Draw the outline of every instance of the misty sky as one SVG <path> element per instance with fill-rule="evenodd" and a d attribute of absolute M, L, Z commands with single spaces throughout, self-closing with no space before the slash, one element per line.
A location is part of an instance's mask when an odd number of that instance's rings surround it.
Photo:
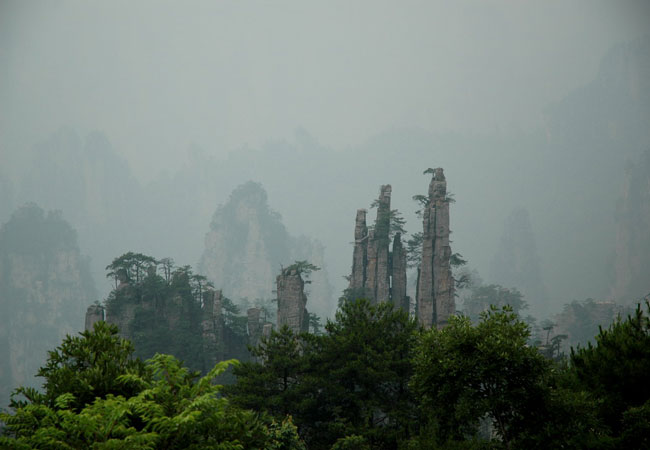
<path fill-rule="evenodd" d="M 96 129 L 103 131 L 143 181 L 151 180 L 162 168 L 171 170 L 185 159 L 191 142 L 213 155 L 224 155 L 244 146 L 257 147 L 266 141 L 291 136 L 295 127 L 303 127 L 325 146 L 342 152 L 385 130 L 408 126 L 430 131 L 499 132 L 542 128 L 542 109 L 594 78 L 601 57 L 614 45 L 649 32 L 650 6 L 644 1 L 559 0 L 547 1 L 382 2 L 226 1 L 116 1 L 0 1 L 0 156 L 5 170 L 20 161 L 13 158 L 62 126 L 71 126 L 83 134 Z"/>

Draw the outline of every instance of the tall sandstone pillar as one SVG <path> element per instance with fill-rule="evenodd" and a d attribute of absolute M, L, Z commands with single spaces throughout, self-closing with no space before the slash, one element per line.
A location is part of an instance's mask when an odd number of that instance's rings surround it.
<path fill-rule="evenodd" d="M 366 280 L 367 250 L 368 250 L 368 231 L 366 223 L 366 217 L 367 211 L 364 209 L 359 209 L 356 214 L 354 238 L 353 262 L 349 288 L 356 293 L 360 293 L 365 286 Z"/>
<path fill-rule="evenodd" d="M 393 242 L 392 250 L 391 269 L 392 278 L 391 289 L 391 298 L 395 306 L 403 309 L 408 312 L 410 308 L 410 300 L 406 293 L 407 288 L 406 267 L 406 252 L 402 245 L 400 233 L 396 233 Z"/>
<path fill-rule="evenodd" d="M 409 310 L 410 302 L 406 294 L 406 252 L 402 246 L 400 233 L 396 235 L 393 241 L 393 252 L 390 251 L 390 231 L 391 197 L 392 189 L 390 185 L 383 185 L 380 189 L 379 197 L 377 201 L 377 215 L 373 229 L 368 231 L 366 224 L 366 210 L 362 209 L 357 210 L 355 225 L 355 238 L 352 268 L 349 287 L 353 295 L 365 297 L 374 304 L 381 302 L 391 301 L 397 306 Z"/>
<path fill-rule="evenodd" d="M 249 308 L 247 311 L 247 321 L 248 343 L 250 346 L 255 347 L 258 345 L 261 338 L 264 324 L 260 322 L 261 310 L 260 308 Z"/>
<path fill-rule="evenodd" d="M 390 185 L 381 185 L 380 195 L 378 200 L 377 217 L 375 223 L 375 233 L 374 240 L 376 248 L 376 270 L 375 281 L 376 285 L 375 290 L 374 303 L 390 301 L 390 284 L 389 261 L 389 247 L 390 215 L 391 197 L 392 189 Z"/>
<path fill-rule="evenodd" d="M 201 328 L 204 353 L 204 370 L 209 370 L 214 367 L 216 363 L 223 360 L 225 355 L 224 348 L 224 321 L 222 313 L 222 290 L 217 290 L 206 293 L 202 310 Z"/>
<path fill-rule="evenodd" d="M 441 329 L 447 322 L 449 316 L 455 313 L 454 284 L 450 263 L 451 251 L 449 240 L 449 203 L 446 193 L 446 182 L 442 168 L 436 168 L 429 186 L 428 203 L 423 213 L 423 232 L 422 259 L 417 289 L 418 315 L 419 322 L 427 329 L 434 325 Z"/>
<path fill-rule="evenodd" d="M 276 278 L 277 287 L 278 307 L 277 322 L 279 329 L 286 324 L 294 333 L 307 332 L 309 327 L 308 313 L 306 307 L 307 298 L 304 292 L 304 282 L 301 277 L 300 273 L 296 270 L 290 270 L 284 269 L 280 275 Z"/>
<path fill-rule="evenodd" d="M 374 304 L 377 300 L 377 253 L 378 255 L 377 241 L 375 235 L 375 229 L 369 231 L 368 238 L 366 269 L 366 280 L 364 292 L 366 293 L 368 299 Z"/>

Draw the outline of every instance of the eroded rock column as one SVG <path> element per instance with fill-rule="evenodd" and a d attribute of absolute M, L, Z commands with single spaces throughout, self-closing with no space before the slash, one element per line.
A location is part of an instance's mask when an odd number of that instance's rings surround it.
<path fill-rule="evenodd" d="M 297 270 L 285 270 L 276 279 L 277 286 L 278 306 L 277 322 L 279 329 L 286 324 L 294 333 L 307 332 L 309 324 L 306 303 L 307 299 L 304 290 L 304 282 Z"/>
<path fill-rule="evenodd" d="M 262 336 L 262 329 L 263 325 L 260 321 L 261 309 L 259 308 L 249 308 L 247 311 L 247 320 L 248 340 L 248 344 L 253 347 L 257 346 Z"/>
<path fill-rule="evenodd" d="M 367 211 L 364 209 L 358 209 L 356 215 L 354 237 L 353 261 L 349 287 L 353 292 L 358 293 L 365 287 L 366 279 L 367 251 L 368 245 L 368 231 L 366 223 L 366 217 Z"/>
<path fill-rule="evenodd" d="M 214 367 L 216 363 L 223 360 L 225 355 L 223 346 L 224 338 L 224 323 L 222 311 L 222 291 L 218 290 L 205 293 L 202 311 L 202 318 L 201 323 L 203 347 L 204 351 L 204 370 L 209 370 Z"/>
<path fill-rule="evenodd" d="M 436 168 L 433 174 L 428 193 L 429 200 L 423 215 L 423 232 L 422 255 L 417 293 L 418 309 L 418 320 L 424 327 L 429 328 L 435 325 L 440 328 L 446 325 L 449 316 L 455 313 L 454 282 L 450 266 L 451 250 L 449 242 L 449 204 L 446 191 L 446 182 L 442 168 Z"/>
<path fill-rule="evenodd" d="M 396 233 L 393 242 L 392 250 L 391 269 L 392 278 L 391 289 L 391 298 L 395 306 L 403 309 L 408 312 L 410 308 L 410 300 L 406 293 L 407 288 L 406 265 L 406 252 L 402 245 L 400 233 Z"/>

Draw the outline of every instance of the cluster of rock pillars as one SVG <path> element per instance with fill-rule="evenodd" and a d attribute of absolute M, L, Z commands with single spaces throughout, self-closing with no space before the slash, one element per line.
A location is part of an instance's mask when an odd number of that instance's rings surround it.
<path fill-rule="evenodd" d="M 356 214 L 352 271 L 347 295 L 366 298 L 374 304 L 391 301 L 395 306 L 414 313 L 421 325 L 427 328 L 445 326 L 450 315 L 455 313 L 454 279 L 452 275 L 450 262 L 451 252 L 449 237 L 449 202 L 446 190 L 446 182 L 442 167 L 433 170 L 426 203 L 422 211 L 423 223 L 421 258 L 417 274 L 416 297 L 414 302 L 414 311 L 411 311 L 411 299 L 407 294 L 407 257 L 400 233 L 396 233 L 390 242 L 391 196 L 392 189 L 390 185 L 382 185 L 377 203 L 377 216 L 373 227 L 368 227 L 366 222 L 367 210 L 359 209 Z M 277 328 L 287 325 L 294 333 L 308 331 L 309 317 L 306 307 L 307 298 L 304 291 L 305 282 L 298 270 L 284 268 L 277 278 Z M 213 365 L 227 355 L 223 345 L 225 329 L 222 307 L 222 290 L 208 292 L 203 300 L 201 326 L 205 355 L 213 355 Z M 273 325 L 263 321 L 261 308 L 251 308 L 247 310 L 248 324 L 248 343 L 255 346 L 262 337 L 270 335 Z M 122 324 L 121 318 L 113 318 L 106 314 L 102 306 L 96 304 L 89 307 L 86 313 L 85 329 L 92 329 L 94 323 L 100 320 Z"/>

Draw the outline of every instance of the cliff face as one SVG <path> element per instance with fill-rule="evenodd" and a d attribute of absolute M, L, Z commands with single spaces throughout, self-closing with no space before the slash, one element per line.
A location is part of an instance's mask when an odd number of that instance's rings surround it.
<path fill-rule="evenodd" d="M 47 352 L 58 345 L 66 334 L 74 334 L 81 330 L 85 306 L 96 299 L 97 294 L 89 271 L 88 260 L 81 255 L 77 244 L 75 231 L 56 213 L 46 213 L 34 204 L 18 209 L 0 231 L 0 315 L 4 324 L 0 328 L 0 405 L 6 405 L 11 390 L 19 385 L 40 386 L 40 380 L 33 377 L 46 360 Z"/>
<path fill-rule="evenodd" d="M 650 278 L 649 274 L 650 260 L 650 150 L 647 150 L 636 164 L 629 164 L 626 170 L 622 196 L 617 204 L 616 220 L 617 224 L 615 264 L 614 270 L 615 278 L 611 292 L 612 297 L 618 301 L 630 302 L 635 301 L 646 295 L 650 294 Z"/>
<path fill-rule="evenodd" d="M 505 222 L 503 235 L 497 252 L 490 266 L 490 276 L 493 282 L 508 287 L 515 287 L 523 294 L 525 299 L 530 306 L 534 315 L 542 315 L 548 312 L 548 300 L 545 287 L 542 280 L 539 260 L 534 236 L 528 211 L 524 208 L 519 207 L 514 209 Z"/>
<path fill-rule="evenodd" d="M 451 250 L 449 239 L 449 203 L 446 190 L 446 181 L 442 168 L 436 168 L 429 186 L 428 201 L 423 212 L 423 227 L 422 258 L 417 289 L 417 296 L 418 320 L 424 327 L 429 328 L 435 325 L 440 328 L 446 324 L 449 316 L 455 313 L 454 282 L 450 266 Z"/>
<path fill-rule="evenodd" d="M 200 271 L 222 288 L 225 294 L 236 302 L 243 297 L 250 300 L 274 298 L 275 275 L 282 265 L 286 266 L 297 260 L 306 260 L 320 267 L 320 271 L 314 273 L 310 296 L 310 304 L 316 313 L 323 316 L 328 315 L 331 311 L 333 303 L 326 270 L 324 266 L 323 247 L 316 241 L 304 237 L 296 238 L 290 236 L 283 225 L 280 216 L 269 208 L 266 193 L 260 184 L 249 182 L 234 190 L 228 202 L 217 209 L 205 239 L 205 248 L 199 266 Z"/>

